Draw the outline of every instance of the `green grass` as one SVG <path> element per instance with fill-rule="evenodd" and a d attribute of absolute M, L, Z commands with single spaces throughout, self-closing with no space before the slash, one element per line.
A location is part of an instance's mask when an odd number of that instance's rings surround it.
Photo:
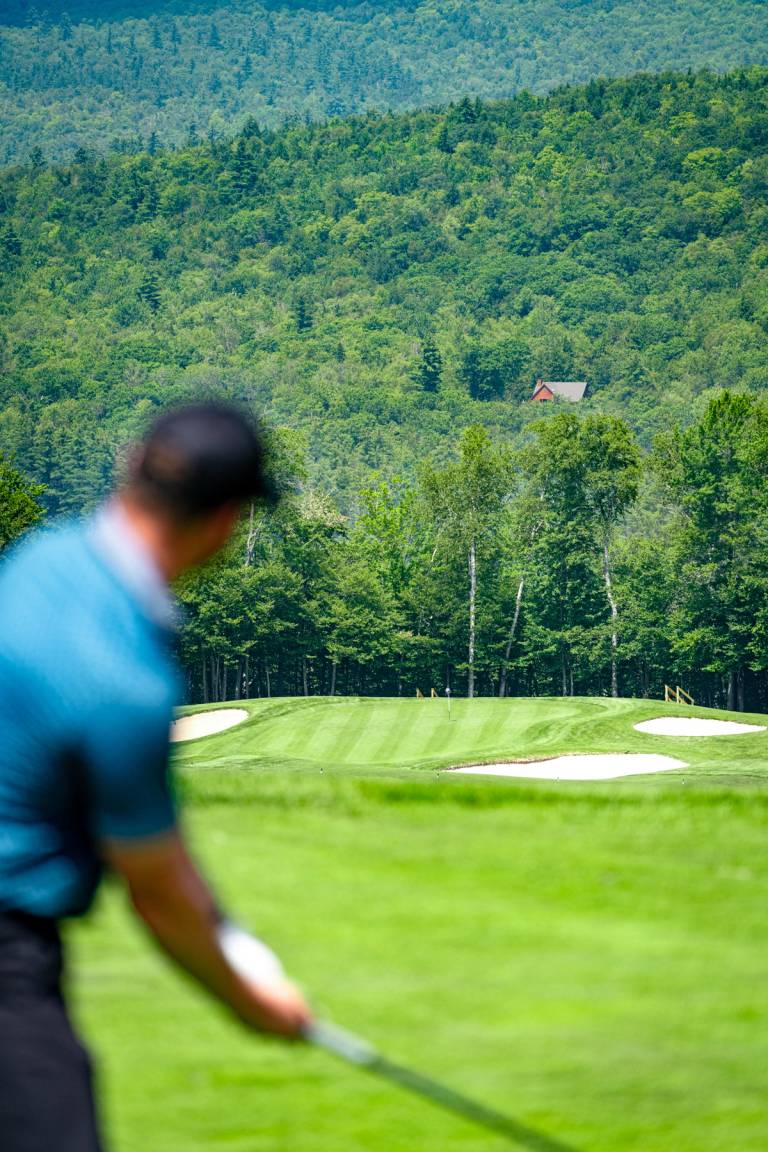
<path fill-rule="evenodd" d="M 765 990 L 768 948 L 768 732 L 734 737 L 675 739 L 640 735 L 631 726 L 640 719 L 692 710 L 639 701 L 573 700 L 455 701 L 450 723 L 444 701 L 335 700 L 249 701 L 250 720 L 226 733 L 177 748 L 190 835 L 224 902 L 273 943 L 321 1011 L 367 1036 L 387 1052 L 589 1152 L 764 1152 L 768 1144 L 765 1092 L 768 1034 Z M 174 975 L 147 945 L 111 890 L 93 919 L 73 932 L 78 1013 L 101 1061 L 114 1152 L 489 1152 L 505 1142 L 317 1053 L 253 1039 Z M 690 763 L 679 772 L 598 784 L 563 784 L 456 777 L 434 769 L 470 760 L 539 757 L 570 751 L 660 751 Z"/>

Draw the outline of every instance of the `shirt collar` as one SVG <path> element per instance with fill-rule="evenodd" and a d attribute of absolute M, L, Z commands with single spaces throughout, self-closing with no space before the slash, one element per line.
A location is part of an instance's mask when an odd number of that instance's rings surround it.
<path fill-rule="evenodd" d="M 178 623 L 178 610 L 165 579 L 145 543 L 137 533 L 117 500 L 110 500 L 99 509 L 91 522 L 89 536 L 101 557 L 138 602 L 147 616 L 155 623 L 167 629 L 175 629 Z"/>

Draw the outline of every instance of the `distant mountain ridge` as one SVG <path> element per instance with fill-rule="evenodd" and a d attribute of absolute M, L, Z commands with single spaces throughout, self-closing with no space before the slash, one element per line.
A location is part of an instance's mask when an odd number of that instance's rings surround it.
<path fill-rule="evenodd" d="M 80 21 L 93 21 L 150 18 L 154 15 L 182 15 L 211 12 L 226 7 L 243 10 L 253 7 L 252 0 L 38 0 L 4 0 L 0 16 L 0 24 L 24 26 L 41 22 L 55 22 L 64 17 Z M 267 9 L 305 9 L 309 11 L 318 11 L 360 6 L 362 0 L 260 0 L 260 7 Z M 413 8 L 422 0 L 398 0 L 397 7 L 401 9 Z M 577 6 L 583 0 L 573 0 Z"/>
<path fill-rule="evenodd" d="M 71 158 L 78 148 L 181 146 L 190 137 L 231 136 L 251 118 L 270 128 L 291 117 L 318 119 L 376 109 L 406 109 L 443 104 L 466 95 L 490 99 L 507 97 L 524 88 L 541 94 L 565 83 L 583 83 L 594 77 L 704 67 L 719 71 L 768 63 L 768 6 L 761 0 L 527 0 L 458 0 L 353 2 L 257 2 L 253 0 L 103 0 L 43 0 L 38 4 L 8 0 L 0 13 L 0 164 L 30 157 L 38 147 L 46 157 Z"/>

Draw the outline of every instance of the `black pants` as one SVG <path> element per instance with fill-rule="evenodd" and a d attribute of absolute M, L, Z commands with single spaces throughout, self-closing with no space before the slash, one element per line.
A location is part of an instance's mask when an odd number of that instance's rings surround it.
<path fill-rule="evenodd" d="M 56 923 L 20 914 L 0 912 L 0 1149 L 4 1152 L 100 1152 L 92 1088 L 91 1064 L 87 1053 L 72 1030 L 61 994 L 62 950 Z"/>

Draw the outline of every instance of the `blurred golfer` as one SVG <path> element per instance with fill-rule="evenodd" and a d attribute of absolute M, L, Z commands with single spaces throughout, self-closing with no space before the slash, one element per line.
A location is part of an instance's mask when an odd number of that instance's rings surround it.
<path fill-rule="evenodd" d="M 295 988 L 280 978 L 263 985 L 246 982 L 228 963 L 217 940 L 222 916 L 188 854 L 178 824 L 168 765 L 169 725 L 179 683 L 172 653 L 174 608 L 167 586 L 181 573 L 211 556 L 227 542 L 244 501 L 268 496 L 261 445 L 249 421 L 239 411 L 217 405 L 196 405 L 161 416 L 134 456 L 127 481 L 90 522 L 39 534 L 18 548 L 0 569 L 0 1147 L 3 1152 L 97 1152 L 100 1148 L 88 1057 L 72 1030 L 61 995 L 62 955 L 58 923 L 88 911 L 105 866 L 122 875 L 134 908 L 166 952 L 249 1025 L 291 1038 L 309 1021 L 309 1011 Z"/>

